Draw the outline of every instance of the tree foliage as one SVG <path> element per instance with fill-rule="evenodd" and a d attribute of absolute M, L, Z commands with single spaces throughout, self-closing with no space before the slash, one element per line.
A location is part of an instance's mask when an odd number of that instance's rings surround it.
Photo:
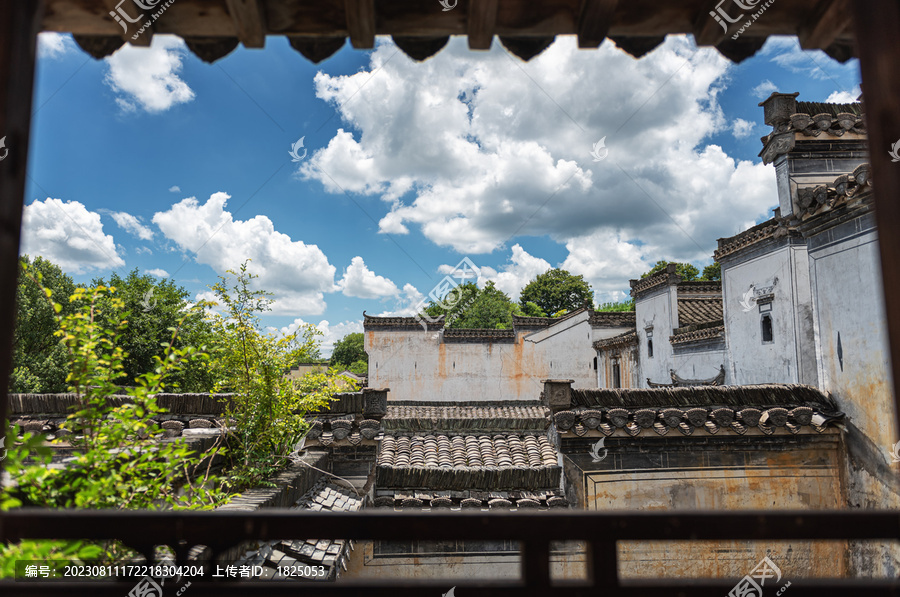
<path fill-rule="evenodd" d="M 565 270 L 556 268 L 539 275 L 521 290 L 519 304 L 524 308 L 529 302 L 534 303 L 543 313 L 554 314 L 563 310 L 572 311 L 579 309 L 586 304 L 593 304 L 593 291 L 582 275 L 574 275 Z"/>
<path fill-rule="evenodd" d="M 445 326 L 449 328 L 474 328 L 507 329 L 512 325 L 512 314 L 521 314 L 521 309 L 503 292 L 497 288 L 493 282 L 489 282 L 481 290 L 471 281 L 455 287 L 441 303 L 431 302 L 425 310 L 430 317 L 445 316 Z"/>
<path fill-rule="evenodd" d="M 59 328 L 57 318 L 52 305 L 47 299 L 41 285 L 62 305 L 61 315 L 71 314 L 74 308 L 67 298 L 73 294 L 75 287 L 74 281 L 57 266 L 41 257 L 36 257 L 33 263 L 27 255 L 19 258 L 20 270 L 17 288 L 16 325 L 13 338 L 13 368 L 10 386 L 10 392 L 35 393 L 56 393 L 66 391 L 67 361 L 67 350 L 55 333 Z"/>
<path fill-rule="evenodd" d="M 364 363 L 368 363 L 368 356 L 365 351 L 364 346 L 364 333 L 351 333 L 346 335 L 335 343 L 330 361 L 331 367 L 338 367 L 342 369 L 350 369 L 352 365 L 360 361 Z"/>
<path fill-rule="evenodd" d="M 217 390 L 235 393 L 226 415 L 234 422 L 234 434 L 230 437 L 231 469 L 225 480 L 230 491 L 265 483 L 268 477 L 287 463 L 287 458 L 308 426 L 303 416 L 326 405 L 338 387 L 347 392 L 354 390 L 344 378 L 337 379 L 337 368 L 321 373 L 310 373 L 295 381 L 284 375 L 294 363 L 315 360 L 319 355 L 317 338 L 322 332 L 308 324 L 293 334 L 281 335 L 262 333 L 258 314 L 269 310 L 272 301 L 266 291 L 250 289 L 253 277 L 245 261 L 238 271 L 228 270 L 229 277 L 220 277 L 220 282 L 212 287 L 224 315 L 215 315 L 212 322 L 216 341 L 211 361 L 217 381 Z"/>
<path fill-rule="evenodd" d="M 654 265 L 652 269 L 642 275 L 641 278 L 646 278 L 666 269 L 669 263 L 675 263 L 676 267 L 676 272 L 682 279 L 682 281 L 693 281 L 697 280 L 700 274 L 699 270 L 696 267 L 689 263 L 677 262 L 672 262 L 661 260 Z"/>
<path fill-rule="evenodd" d="M 619 302 L 609 302 L 600 304 L 595 310 L 599 312 L 620 312 L 635 311 L 635 305 L 634 298 Z"/>
<path fill-rule="evenodd" d="M 175 339 L 176 347 L 192 346 L 204 349 L 212 342 L 212 328 L 201 310 L 190 310 L 188 300 L 190 294 L 183 288 L 166 279 L 159 280 L 147 274 L 139 274 L 135 268 L 124 279 L 116 273 L 111 274 L 108 284 L 103 278 L 92 280 L 93 286 L 107 286 L 116 288 L 116 297 L 123 302 L 125 309 L 130 312 L 127 335 L 122 338 L 121 345 L 125 352 L 123 384 L 130 385 L 140 375 L 152 369 L 154 359 L 164 353 L 163 343 L 168 342 L 170 334 L 168 330 L 180 322 L 180 335 Z M 171 376 L 170 383 L 175 390 L 185 392 L 210 392 L 214 384 L 213 376 L 205 360 L 193 360 Z M 102 312 L 109 311 L 108 306 L 104 305 Z"/>
<path fill-rule="evenodd" d="M 153 395 L 164 390 L 168 374 L 201 355 L 194 348 L 175 348 L 168 342 L 163 356 L 154 358 L 152 370 L 138 377 L 135 386 L 126 390 L 130 401 L 118 405 L 109 401 L 124 373 L 125 353 L 119 342 L 126 332 L 128 314 L 112 289 L 100 286 L 92 289 L 76 288 L 69 301 L 75 306 L 71 313 L 63 315 L 63 305 L 54 302 L 51 307 L 58 316 L 58 336 L 62 338 L 69 360 L 69 372 L 66 382 L 79 397 L 78 405 L 62 425 L 72 446 L 74 458 L 63 467 L 49 469 L 50 451 L 38 449 L 33 437 L 26 433 L 23 443 L 10 449 L 6 466 L 17 485 L 2 499 L 5 508 L 21 505 L 57 508 L 80 508 L 151 509 L 203 504 L 212 505 L 222 497 L 207 490 L 202 482 L 194 485 L 190 481 L 200 461 L 200 455 L 190 451 L 184 442 L 158 442 L 156 437 L 161 431 L 151 417 L 162 413 Z M 99 317 L 100 304 L 113 311 Z M 177 327 L 169 331 L 172 338 L 177 337 Z"/>
<path fill-rule="evenodd" d="M 641 278 L 646 278 L 666 269 L 669 263 L 675 263 L 676 267 L 676 273 L 681 277 L 683 281 L 716 281 L 721 280 L 721 271 L 719 263 L 716 262 L 704 268 L 702 275 L 697 267 L 689 263 L 660 260 L 654 265 L 652 269 L 642 275 Z"/>
<path fill-rule="evenodd" d="M 721 267 L 719 262 L 714 262 L 704 268 L 702 275 L 700 279 L 708 281 L 721 281 Z"/>

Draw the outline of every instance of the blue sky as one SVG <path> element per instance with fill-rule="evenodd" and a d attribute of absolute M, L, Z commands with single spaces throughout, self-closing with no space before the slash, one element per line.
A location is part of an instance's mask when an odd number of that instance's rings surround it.
<path fill-rule="evenodd" d="M 22 253 L 46 256 L 80 281 L 134 269 L 169 278 L 201 298 L 222 273 L 249 258 L 262 287 L 275 293 L 275 309 L 265 323 L 285 330 L 307 322 L 321 327 L 327 344 L 361 327 L 362 314 L 406 314 L 466 255 L 481 268 L 481 275 L 516 298 L 519 288 L 547 268 L 561 266 L 588 278 L 599 302 L 624 298 L 629 282 L 662 258 L 709 264 L 716 242 L 768 217 L 776 203 L 773 168 L 759 163 L 760 137 L 767 133 L 758 103 L 773 91 L 800 92 L 799 100 L 852 102 L 860 93 L 857 61 L 841 65 L 820 52 L 801 52 L 794 38 L 772 38 L 758 55 L 735 66 L 710 49 L 697 50 L 690 37 L 674 37 L 639 61 L 607 42 L 598 50 L 578 50 L 572 38 L 563 38 L 527 64 L 505 51 L 496 39 L 491 52 L 470 52 L 459 38 L 430 60 L 415 64 L 386 39 L 370 52 L 346 47 L 320 65 L 311 64 L 282 38 L 271 37 L 263 50 L 238 49 L 211 66 L 194 57 L 177 37 L 156 36 L 150 49 L 125 47 L 106 60 L 92 60 L 67 35 L 41 34 Z M 602 137 L 610 153 L 596 162 L 589 152 Z M 289 150 L 302 136 L 306 155 L 293 163 Z"/>

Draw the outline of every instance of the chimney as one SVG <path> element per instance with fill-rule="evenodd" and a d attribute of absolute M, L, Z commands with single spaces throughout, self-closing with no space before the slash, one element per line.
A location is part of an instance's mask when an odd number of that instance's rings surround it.
<path fill-rule="evenodd" d="M 783 93 L 773 92 L 770 97 L 757 105 L 764 108 L 764 123 L 778 130 L 778 125 L 789 122 L 792 114 L 796 113 L 797 109 L 797 103 L 796 98 L 800 93 L 796 92 L 788 94 Z"/>
<path fill-rule="evenodd" d="M 797 100 L 798 92 L 788 94 L 773 92 L 769 98 L 758 104 L 764 109 L 764 122 L 773 128 L 773 133 L 764 139 L 764 145 L 777 147 L 783 143 L 789 143 L 789 147 L 793 147 L 793 134 L 790 130 L 790 121 L 791 115 L 797 112 Z M 787 216 L 794 212 L 787 152 L 776 153 L 773 162 L 776 172 L 776 185 L 781 213 Z"/>

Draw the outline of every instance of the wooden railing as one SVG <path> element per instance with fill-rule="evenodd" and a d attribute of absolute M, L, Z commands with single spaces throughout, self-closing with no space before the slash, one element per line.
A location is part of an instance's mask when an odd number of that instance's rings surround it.
<path fill-rule="evenodd" d="M 490 581 L 466 579 L 433 581 L 340 579 L 333 583 L 321 583 L 212 581 L 209 573 L 189 586 L 189 597 L 243 595 L 439 597 L 456 585 L 456 597 L 637 596 L 726 597 L 740 579 L 684 579 L 624 580 L 619 578 L 616 541 L 705 540 L 863 540 L 889 542 L 900 540 L 900 513 L 879 511 L 679 513 L 603 513 L 582 511 L 471 513 L 467 512 L 419 513 L 368 511 L 358 513 L 260 512 L 254 513 L 190 512 L 53 511 L 26 509 L 0 516 L 0 539 L 12 541 L 23 539 L 117 539 L 145 554 L 152 552 L 154 544 L 173 547 L 181 562 L 186 562 L 189 548 L 204 544 L 216 555 L 243 541 L 309 537 L 360 540 L 518 540 L 521 546 L 520 579 Z M 896 579 L 821 579 L 795 578 L 785 592 L 788 597 L 816 596 L 867 597 L 900 595 L 900 582 Z M 126 596 L 135 582 L 44 582 L 2 581 L 0 595 L 57 595 Z M 579 581 L 556 581 L 550 578 L 550 542 L 575 540 L 587 542 L 587 579 Z M 775 595 L 776 589 L 766 587 L 763 595 Z"/>

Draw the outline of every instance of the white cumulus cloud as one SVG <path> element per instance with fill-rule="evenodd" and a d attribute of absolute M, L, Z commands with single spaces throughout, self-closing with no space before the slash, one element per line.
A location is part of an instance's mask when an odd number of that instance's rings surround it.
<path fill-rule="evenodd" d="M 39 59 L 56 59 L 76 49 L 76 45 L 70 35 L 56 32 L 41 32 L 38 36 L 38 55 Z"/>
<path fill-rule="evenodd" d="M 150 269 L 145 272 L 150 275 L 160 278 L 168 278 L 169 276 L 168 272 L 165 270 L 157 268 Z"/>
<path fill-rule="evenodd" d="M 397 286 L 390 280 L 382 276 L 377 275 L 366 267 L 363 257 L 357 256 L 351 260 L 350 266 L 346 269 L 342 278 L 337 285 L 346 296 L 361 298 L 377 298 L 395 296 L 400 292 Z"/>
<path fill-rule="evenodd" d="M 758 98 L 762 100 L 767 98 L 774 92 L 778 90 L 777 86 L 770 80 L 766 79 L 759 84 L 753 88 L 752 93 Z"/>
<path fill-rule="evenodd" d="M 124 266 L 126 262 L 120 257 L 113 237 L 104 233 L 99 213 L 90 211 L 79 201 L 64 201 L 54 198 L 48 198 L 43 201 L 36 201 L 24 207 L 22 254 L 39 255 L 53 262 L 69 273 L 79 274 L 94 270 L 110 269 Z"/>
<path fill-rule="evenodd" d="M 733 122 L 732 132 L 733 136 L 738 139 L 742 139 L 748 137 L 753 131 L 755 124 L 744 119 L 738 118 Z"/>
<path fill-rule="evenodd" d="M 858 87 L 851 91 L 835 91 L 826 98 L 826 103 L 834 103 L 845 104 L 856 103 L 861 93 L 861 89 Z"/>
<path fill-rule="evenodd" d="M 216 192 L 203 205 L 194 197 L 187 198 L 173 205 L 169 210 L 154 214 L 153 221 L 165 237 L 173 241 L 182 251 L 193 254 L 197 262 L 208 265 L 222 276 L 229 269 L 236 270 L 247 258 L 252 260 L 248 267 L 249 271 L 258 277 L 253 283 L 274 294 L 273 314 L 300 314 L 317 315 L 323 313 L 325 308 L 324 293 L 333 291 L 335 269 L 318 246 L 304 243 L 276 230 L 272 221 L 261 214 L 247 220 L 235 220 L 230 212 L 225 209 L 230 196 L 223 192 Z"/>
<path fill-rule="evenodd" d="M 448 247 L 477 261 L 477 255 L 506 249 L 521 236 L 547 237 L 569 248 L 568 269 L 587 275 L 602 296 L 619 296 L 646 264 L 661 258 L 698 262 L 709 261 L 717 238 L 735 233 L 734 227 L 753 224 L 777 203 L 774 170 L 756 161 L 739 161 L 708 140 L 715 134 L 751 135 L 754 124 L 727 120 L 716 98 L 730 80 L 732 65 L 713 49 L 696 49 L 686 36 L 670 36 L 664 44 L 638 62 L 608 43 L 593 51 L 578 50 L 575 39 L 562 38 L 526 65 L 496 45 L 489 53 L 470 53 L 463 40 L 452 40 L 440 54 L 419 65 L 404 57 L 389 41 L 380 41 L 367 67 L 352 75 L 316 75 L 316 95 L 336 108 L 346 125 L 299 167 L 300 176 L 320 182 L 327 191 L 362 194 L 381 201 L 380 232 L 403 235 L 415 227 L 434 244 Z M 546 264 L 514 247 L 509 268 L 489 273 L 506 292 L 515 294 L 523 278 Z M 605 136 L 608 158 L 595 163 L 590 154 L 593 144 Z M 596 259 L 620 257 L 603 272 L 590 265 L 588 252 Z"/>
<path fill-rule="evenodd" d="M 322 320 L 315 325 L 300 318 L 296 318 L 291 324 L 280 329 L 281 334 L 288 334 L 296 332 L 298 329 L 306 325 L 314 325 L 323 335 L 318 337 L 322 357 L 330 357 L 333 351 L 334 344 L 345 336 L 351 333 L 363 333 L 363 326 L 361 320 L 353 321 L 348 321 L 332 324 L 327 320 Z"/>
<path fill-rule="evenodd" d="M 192 101 L 195 95 L 189 85 L 179 77 L 187 51 L 184 42 L 177 37 L 165 35 L 155 35 L 150 48 L 141 48 L 126 44 L 106 60 L 109 69 L 105 79 L 106 84 L 117 94 L 116 102 L 124 111 L 133 111 L 139 108 L 150 113 L 157 113 L 165 111 L 176 105 Z"/>
<path fill-rule="evenodd" d="M 514 301 L 518 301 L 520 292 L 523 287 L 539 275 L 544 273 L 553 267 L 550 263 L 543 259 L 530 254 L 517 244 L 512 247 L 509 262 L 502 267 L 502 271 L 497 272 L 491 268 L 481 268 L 484 281 L 493 281 L 496 287 L 504 292 Z"/>
<path fill-rule="evenodd" d="M 126 212 L 111 212 L 110 215 L 119 227 L 142 240 L 148 241 L 153 239 L 154 235 L 153 231 L 149 228 L 141 223 L 138 218 Z"/>

